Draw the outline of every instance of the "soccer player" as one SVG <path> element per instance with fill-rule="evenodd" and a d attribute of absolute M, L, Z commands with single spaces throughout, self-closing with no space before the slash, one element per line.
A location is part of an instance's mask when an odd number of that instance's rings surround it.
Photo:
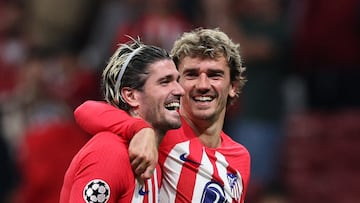
<path fill-rule="evenodd" d="M 181 99 L 180 114 L 182 118 L 182 126 L 178 129 L 168 131 L 159 146 L 159 163 L 163 172 L 163 177 L 160 195 L 160 202 L 168 203 L 177 202 L 244 202 L 250 175 L 250 155 L 246 148 L 233 140 L 222 131 L 226 110 L 229 105 L 236 100 L 245 83 L 244 70 L 239 52 L 239 45 L 234 43 L 226 34 L 218 29 L 204 29 L 200 28 L 184 34 L 176 41 L 172 50 L 172 56 L 180 73 L 180 82 L 186 93 Z M 111 106 L 94 101 L 87 101 L 77 109 L 76 115 L 77 119 L 85 119 L 89 122 L 103 122 L 103 126 L 84 126 L 89 131 L 100 131 L 107 123 L 115 133 L 130 137 L 134 135 L 120 127 L 116 124 L 128 119 L 123 112 L 117 111 Z M 151 143 L 144 140 L 135 144 L 140 148 Z M 144 153 L 140 150 L 139 154 Z M 137 134 L 132 141 L 137 137 Z"/>
<path fill-rule="evenodd" d="M 158 47 L 143 44 L 137 40 L 125 44 L 121 44 L 111 58 L 102 75 L 103 91 L 106 102 L 116 109 L 124 109 L 126 115 L 136 120 L 140 118 L 148 123 L 128 125 L 126 121 L 121 124 L 124 129 L 131 128 L 135 130 L 151 125 L 159 141 L 169 129 L 179 128 L 181 124 L 180 116 L 178 112 L 180 97 L 184 95 L 184 91 L 178 82 L 179 74 L 173 61 L 166 51 Z M 64 182 L 61 193 L 60 202 L 66 203 L 72 202 L 76 203 L 81 202 L 93 203 L 98 202 L 106 202 L 110 203 L 121 202 L 127 203 L 132 202 L 159 202 L 159 187 L 161 180 L 161 170 L 155 169 L 152 177 L 144 182 L 136 179 L 133 173 L 129 159 L 127 141 L 105 128 L 94 135 L 77 154 L 73 159 L 65 175 Z M 96 126 L 96 122 L 86 124 Z"/>

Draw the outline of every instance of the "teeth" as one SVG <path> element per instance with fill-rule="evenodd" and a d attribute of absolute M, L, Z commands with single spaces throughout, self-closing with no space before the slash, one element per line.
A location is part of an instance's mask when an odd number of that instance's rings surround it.
<path fill-rule="evenodd" d="M 170 109 L 174 109 L 172 110 L 179 108 L 180 107 L 180 103 L 178 102 L 172 102 L 170 103 L 166 105 L 165 104 L 165 108 Z"/>
<path fill-rule="evenodd" d="M 193 98 L 197 101 L 202 101 L 203 102 L 208 101 L 212 101 L 212 98 L 208 96 L 200 96 Z"/>

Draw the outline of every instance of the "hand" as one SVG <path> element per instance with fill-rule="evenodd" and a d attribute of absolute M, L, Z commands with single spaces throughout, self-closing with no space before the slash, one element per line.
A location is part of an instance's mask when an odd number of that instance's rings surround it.
<path fill-rule="evenodd" d="M 158 162 L 158 151 L 157 136 L 152 128 L 144 128 L 134 135 L 134 136 L 130 142 L 128 152 L 129 150 L 129 155 L 131 164 L 133 169 L 136 176 L 140 176 L 141 179 L 147 179 L 151 178 Z"/>

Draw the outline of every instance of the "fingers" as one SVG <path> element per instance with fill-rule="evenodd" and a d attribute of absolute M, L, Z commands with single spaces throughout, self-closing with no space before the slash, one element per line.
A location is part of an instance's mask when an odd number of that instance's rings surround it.
<path fill-rule="evenodd" d="M 131 165 L 135 174 L 136 175 L 140 175 L 145 172 L 148 166 L 150 166 L 150 161 L 146 161 L 146 158 L 142 157 L 137 157 L 139 158 L 136 158 L 131 161 Z"/>
<path fill-rule="evenodd" d="M 140 177 L 145 180 L 146 179 L 148 179 L 152 177 L 154 173 L 156 166 L 156 164 L 152 164 L 150 165 L 146 168 L 146 169 L 144 173 L 142 173 Z"/>

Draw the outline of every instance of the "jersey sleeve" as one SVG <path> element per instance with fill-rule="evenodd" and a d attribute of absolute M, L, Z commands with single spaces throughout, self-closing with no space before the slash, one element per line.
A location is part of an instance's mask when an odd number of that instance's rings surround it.
<path fill-rule="evenodd" d="M 100 137 L 100 139 L 96 139 L 81 152 L 75 165 L 74 170 L 74 178 L 71 186 L 71 190 L 69 196 L 69 203 L 88 202 L 93 202 L 95 197 L 101 202 L 101 198 L 109 203 L 115 203 L 130 191 L 133 190 L 134 184 L 134 179 L 127 152 L 127 146 L 123 143 L 119 143 L 117 135 L 108 132 L 105 132 L 95 135 Z"/>
<path fill-rule="evenodd" d="M 124 111 L 113 106 L 105 102 L 99 101 L 92 101 L 90 100 L 85 102 L 75 109 L 74 114 L 75 119 L 79 126 L 89 133 L 93 135 L 97 133 L 105 130 L 110 131 L 118 135 L 127 140 L 131 140 L 134 135 L 139 131 L 144 128 L 152 128 L 147 122 L 140 118 L 136 118 L 132 117 Z"/>

